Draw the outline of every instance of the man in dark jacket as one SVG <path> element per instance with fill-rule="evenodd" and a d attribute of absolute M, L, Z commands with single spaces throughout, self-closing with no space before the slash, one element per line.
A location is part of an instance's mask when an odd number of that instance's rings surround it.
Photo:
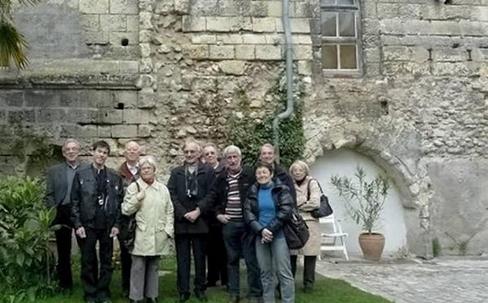
<path fill-rule="evenodd" d="M 120 207 L 123 196 L 123 188 L 122 181 L 118 174 L 105 166 L 111 147 L 104 141 L 99 141 L 93 144 L 93 161 L 91 165 L 77 171 L 74 177 L 71 194 L 72 206 L 72 219 L 81 249 L 81 278 L 84 289 L 84 297 L 86 302 L 110 302 L 110 292 L 109 287 L 113 268 L 112 267 L 113 239 L 119 233 Z M 100 268 L 98 265 L 96 245 L 99 241 Z"/>
<path fill-rule="evenodd" d="M 204 204 L 203 199 L 209 191 L 213 181 L 213 170 L 208 166 L 200 163 L 201 147 L 196 141 L 191 140 L 187 140 L 183 146 L 184 158 L 184 164 L 172 170 L 170 178 L 168 182 L 168 187 L 174 207 L 175 223 L 175 240 L 177 263 L 177 286 L 180 297 L 180 302 L 185 302 L 189 300 L 190 294 L 190 279 L 191 249 L 193 249 L 195 268 L 194 292 L 197 299 L 201 301 L 208 301 L 205 292 L 206 288 L 205 283 L 205 246 L 209 229 L 208 224 L 202 215 L 207 210 L 207 206 Z"/>
<path fill-rule="evenodd" d="M 243 205 L 249 188 L 254 182 L 254 172 L 250 169 L 241 167 L 241 150 L 236 146 L 232 145 L 225 148 L 223 153 L 226 169 L 221 173 L 217 177 L 210 193 L 206 198 L 206 204 L 211 205 L 214 209 L 216 218 L 223 224 L 223 237 L 227 252 L 228 286 L 230 298 L 229 302 L 236 303 L 240 301 L 240 272 L 239 268 L 240 256 L 243 255 L 246 263 L 247 271 L 247 279 L 249 291 L 248 296 L 250 302 L 261 302 L 262 292 L 259 269 L 255 252 L 254 238 L 248 226 L 245 224 L 243 216 Z"/>
<path fill-rule="evenodd" d="M 123 181 L 124 195 L 128 186 L 139 177 L 139 168 L 138 164 L 141 152 L 141 146 L 135 141 L 126 142 L 124 154 L 125 160 L 120 166 L 118 172 Z M 121 215 L 121 233 L 118 238 L 120 249 L 120 254 L 122 277 L 122 288 L 124 296 L 128 298 L 130 287 L 131 256 L 128 249 L 124 244 L 125 239 L 121 238 L 121 234 L 128 235 L 127 231 L 130 219 L 128 216 Z M 124 230 L 127 232 L 122 232 Z"/>
<path fill-rule="evenodd" d="M 71 193 L 72 185 L 75 173 L 82 167 L 78 159 L 80 151 L 80 143 L 74 139 L 67 139 L 62 146 L 62 151 L 65 161 L 49 168 L 47 172 L 47 188 L 45 202 L 48 207 L 56 208 L 56 216 L 51 224 L 61 226 L 55 232 L 58 257 L 57 268 L 56 266 L 59 282 L 59 287 L 64 291 L 71 292 L 73 284 L 71 265 L 71 249 L 73 226 L 71 220 Z"/>
<path fill-rule="evenodd" d="M 282 184 L 286 185 L 289 189 L 290 193 L 296 205 L 296 192 L 293 180 L 286 170 L 283 167 L 276 163 L 276 159 L 275 150 L 274 146 L 268 143 L 261 146 L 260 151 L 259 160 L 265 163 L 272 165 L 273 169 L 274 169 L 273 174 L 274 178 L 279 179 Z"/>

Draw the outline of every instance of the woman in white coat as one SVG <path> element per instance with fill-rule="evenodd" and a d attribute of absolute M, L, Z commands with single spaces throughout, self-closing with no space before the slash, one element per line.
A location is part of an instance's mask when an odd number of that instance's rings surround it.
<path fill-rule="evenodd" d="M 155 177 L 156 162 L 153 156 L 146 156 L 141 158 L 139 162 L 140 172 L 140 178 L 128 186 L 126 195 L 122 204 L 122 213 L 125 215 L 131 215 L 135 214 L 136 224 L 134 247 L 130 252 L 132 256 L 132 262 L 130 280 L 130 302 L 143 302 L 145 297 L 147 302 L 156 302 L 159 291 L 159 281 L 158 272 L 159 260 L 161 255 L 166 255 L 170 253 L 170 241 L 174 234 L 174 225 L 173 205 L 171 201 L 169 191 L 165 185 L 157 181 Z"/>
<path fill-rule="evenodd" d="M 297 204 L 299 211 L 309 228 L 310 238 L 301 250 L 290 250 L 291 258 L 291 264 L 293 276 L 295 276 L 296 271 L 297 255 L 304 255 L 303 287 L 305 292 L 312 291 L 315 280 L 315 269 L 317 256 L 320 255 L 320 227 L 319 220 L 311 216 L 311 211 L 320 207 L 320 198 L 321 192 L 317 181 L 309 175 L 309 166 L 304 162 L 297 159 L 290 167 L 289 171 L 294 181 L 294 184 L 297 195 Z"/>

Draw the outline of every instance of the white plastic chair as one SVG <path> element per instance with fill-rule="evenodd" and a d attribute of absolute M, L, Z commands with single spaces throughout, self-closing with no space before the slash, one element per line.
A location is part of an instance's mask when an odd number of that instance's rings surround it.
<path fill-rule="evenodd" d="M 350 260 L 349 259 L 345 243 L 345 238 L 349 235 L 341 230 L 342 228 L 339 222 L 335 220 L 334 214 L 330 215 L 319 219 L 321 231 L 327 231 L 332 230 L 332 232 L 321 232 L 321 244 L 320 248 L 321 252 L 328 251 L 342 251 L 346 260 Z"/>

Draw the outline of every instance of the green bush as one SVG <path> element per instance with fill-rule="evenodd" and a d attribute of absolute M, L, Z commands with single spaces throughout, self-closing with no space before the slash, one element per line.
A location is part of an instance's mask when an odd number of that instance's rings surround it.
<path fill-rule="evenodd" d="M 13 177 L 0 178 L 0 263 L 2 267 L 0 274 L 0 302 L 13 302 L 34 301 L 36 297 L 42 297 L 52 292 L 54 288 L 51 279 L 51 274 L 55 263 L 49 243 L 51 233 L 50 226 L 53 216 L 53 211 L 46 208 L 43 203 L 44 191 L 44 185 L 37 179 Z"/>

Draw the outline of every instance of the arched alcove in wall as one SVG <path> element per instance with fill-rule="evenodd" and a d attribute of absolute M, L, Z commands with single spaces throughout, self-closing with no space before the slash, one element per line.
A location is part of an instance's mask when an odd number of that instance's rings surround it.
<path fill-rule="evenodd" d="M 337 192 L 330 182 L 330 177 L 334 175 L 353 177 L 358 165 L 363 167 L 368 177 L 372 178 L 379 173 L 385 173 L 383 169 L 369 158 L 352 150 L 344 149 L 337 150 L 325 152 L 323 156 L 316 158 L 314 163 L 311 166 L 311 174 L 320 181 L 324 190 L 329 198 L 337 218 L 341 219 L 343 230 L 349 234 L 346 244 L 349 252 L 355 254 L 360 252 L 358 241 L 358 236 L 361 231 L 361 226 L 358 226 L 348 215 L 344 205 L 344 201 L 338 196 Z M 377 230 L 384 234 L 386 239 L 385 248 L 384 252 L 387 254 L 394 254 L 398 252 L 402 252 L 408 249 L 407 237 L 408 229 L 408 219 L 406 213 L 409 212 L 411 217 L 412 209 L 406 209 L 402 200 L 402 196 L 395 182 L 391 182 L 391 186 Z"/>

